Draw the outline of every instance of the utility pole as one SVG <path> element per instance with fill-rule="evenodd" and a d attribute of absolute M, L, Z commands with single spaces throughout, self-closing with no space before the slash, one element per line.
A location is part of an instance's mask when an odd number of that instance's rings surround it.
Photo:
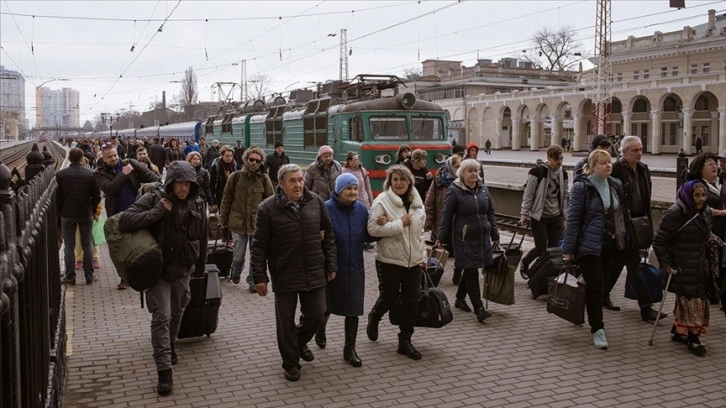
<path fill-rule="evenodd" d="M 340 36 L 340 58 L 339 77 L 340 81 L 348 81 L 349 76 L 348 63 L 348 54 L 347 33 L 347 29 L 341 29 Z"/>
<path fill-rule="evenodd" d="M 242 59 L 240 63 L 241 67 L 240 98 L 240 102 L 246 102 L 248 98 L 247 97 L 247 79 L 246 60 Z"/>
<path fill-rule="evenodd" d="M 596 127 L 596 133 L 608 135 L 611 133 L 612 117 L 611 113 L 612 91 L 612 65 L 610 56 L 611 52 L 611 0 L 597 0 L 596 12 L 595 55 L 597 62 L 595 69 L 595 84 L 596 88 L 595 115 L 597 120 Z"/>

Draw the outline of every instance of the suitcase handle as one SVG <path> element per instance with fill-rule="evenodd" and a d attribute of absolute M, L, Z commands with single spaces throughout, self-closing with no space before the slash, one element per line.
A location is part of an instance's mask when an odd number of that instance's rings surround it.
<path fill-rule="evenodd" d="M 521 238 L 519 244 L 520 249 L 522 246 L 523 241 L 526 235 L 526 230 L 527 232 L 528 228 L 526 228 L 525 231 L 521 234 Z M 512 245 L 517 234 L 517 231 L 515 230 L 510 240 L 509 247 L 510 249 Z"/>

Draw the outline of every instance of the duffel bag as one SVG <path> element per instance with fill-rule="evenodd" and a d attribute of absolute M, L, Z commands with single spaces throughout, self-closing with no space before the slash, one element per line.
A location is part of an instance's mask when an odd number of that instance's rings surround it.
<path fill-rule="evenodd" d="M 422 280 L 422 294 L 418 304 L 418 312 L 415 327 L 422 327 L 439 328 L 445 326 L 453 320 L 453 315 L 451 307 L 445 294 L 441 289 L 434 286 L 428 273 L 424 272 Z M 389 312 L 389 319 L 392 325 L 400 325 L 400 310 L 402 306 L 402 300 L 400 295 L 396 302 Z"/>

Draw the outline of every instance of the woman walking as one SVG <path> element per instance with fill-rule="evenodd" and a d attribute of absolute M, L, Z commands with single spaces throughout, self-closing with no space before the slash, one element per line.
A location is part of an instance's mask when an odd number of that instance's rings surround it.
<path fill-rule="evenodd" d="M 483 322 L 492 314 L 484 308 L 479 287 L 479 269 L 491 263 L 493 258 L 492 247 L 498 245 L 500 238 L 489 191 L 484 185 L 479 175 L 480 165 L 477 160 L 467 159 L 462 161 L 457 173 L 458 177 L 447 191 L 441 220 L 438 230 L 439 238 L 436 246 L 442 246 L 442 238 L 452 237 L 455 255 L 455 267 L 464 271 L 456 296 L 455 307 L 470 313 L 471 309 L 466 303 L 465 299 L 468 294 L 479 322 Z"/>
<path fill-rule="evenodd" d="M 701 181 L 693 180 L 682 185 L 679 190 L 676 203 L 665 212 L 653 242 L 653 246 L 664 275 L 673 272 L 668 290 L 676 295 L 673 325 L 671 331 L 673 341 L 686 345 L 688 350 L 697 356 L 705 356 L 706 348 L 700 341 L 700 335 L 706 333 L 709 325 L 709 294 L 713 292 L 713 273 L 709 265 L 717 265 L 717 254 L 713 259 L 709 259 L 708 243 L 712 227 L 711 209 L 707 204 L 707 188 Z"/>
<path fill-rule="evenodd" d="M 421 279 L 426 260 L 426 252 L 422 234 L 425 221 L 425 214 L 420 196 L 414 189 L 414 177 L 406 167 L 399 165 L 393 165 L 387 171 L 387 175 L 383 187 L 384 191 L 374 200 L 369 217 L 367 228 L 370 235 L 381 238 L 377 244 L 376 267 L 379 284 L 379 296 L 368 316 L 367 335 L 372 342 L 378 339 L 378 326 L 381 319 L 401 296 L 398 353 L 418 361 L 423 357 L 414 347 L 411 340 L 418 311 L 418 302 L 421 292 Z"/>
<path fill-rule="evenodd" d="M 608 349 L 608 343 L 605 335 L 602 309 L 603 305 L 605 275 L 610 269 L 611 261 L 617 250 L 623 250 L 626 245 L 627 229 L 629 216 L 624 206 L 624 191 L 621 184 L 617 179 L 610 177 L 612 170 L 611 156 L 605 150 L 594 150 L 589 155 L 582 174 L 574 181 L 569 198 L 567 225 L 564 238 L 563 257 L 566 261 L 576 260 L 580 267 L 586 283 L 586 309 L 594 346 L 599 349 Z"/>
<path fill-rule="evenodd" d="M 326 293 L 327 297 L 327 312 L 322 325 L 326 324 L 330 313 L 345 317 L 345 343 L 343 351 L 343 359 L 354 367 L 362 367 L 362 362 L 357 353 L 355 348 L 359 323 L 359 316 L 363 315 L 365 283 L 365 268 L 363 256 L 364 246 L 368 237 L 366 230 L 368 219 L 368 209 L 358 200 L 359 192 L 359 181 L 354 175 L 345 173 L 336 178 L 335 188 L 333 196 L 325 203 L 332 221 L 334 229 L 338 266 L 336 278 L 327 283 Z"/>
<path fill-rule="evenodd" d="M 347 152 L 346 161 L 343 167 L 342 173 L 349 173 L 355 176 L 358 181 L 358 200 L 369 210 L 373 201 L 373 196 L 368 172 L 362 165 L 359 158 L 359 154 L 356 152 Z"/>

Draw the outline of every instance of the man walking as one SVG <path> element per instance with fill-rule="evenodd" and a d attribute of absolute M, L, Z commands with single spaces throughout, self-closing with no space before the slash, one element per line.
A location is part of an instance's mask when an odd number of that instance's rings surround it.
<path fill-rule="evenodd" d="M 121 161 L 112 145 L 106 143 L 102 150 L 102 159 L 94 173 L 95 180 L 99 188 L 105 195 L 105 205 L 107 216 L 110 217 L 129 208 L 134 202 L 141 184 L 159 181 L 158 177 L 144 165 L 132 159 Z M 116 289 L 123 290 L 129 287 L 122 277 Z"/>
<path fill-rule="evenodd" d="M 277 187 L 277 174 L 279 170 L 282 166 L 290 163 L 290 159 L 284 152 L 284 145 L 280 142 L 276 142 L 274 153 L 266 157 L 265 163 L 265 167 L 272 182 L 274 187 Z"/>
<path fill-rule="evenodd" d="M 642 142 L 638 136 L 625 136 L 621 142 L 621 151 L 622 157 L 613 164 L 611 176 L 621 181 L 625 194 L 625 205 L 629 212 L 635 236 L 632 243 L 613 260 L 611 269 L 605 281 L 604 307 L 610 310 L 621 310 L 610 300 L 610 293 L 617 281 L 625 264 L 627 271 L 627 276 L 636 292 L 642 320 L 649 322 L 654 322 L 658 316 L 658 312 L 652 308 L 652 300 L 644 281 L 640 278 L 639 267 L 640 259 L 639 250 L 648 248 L 652 244 L 653 232 L 651 206 L 651 200 L 652 182 L 648 166 L 641 161 L 643 151 Z M 662 313 L 661 318 L 667 316 Z"/>
<path fill-rule="evenodd" d="M 154 144 L 150 146 L 149 151 L 149 158 L 152 163 L 158 168 L 159 173 L 163 173 L 166 161 L 166 150 L 163 146 L 159 138 L 154 138 Z"/>
<path fill-rule="evenodd" d="M 190 298 L 190 278 L 192 273 L 203 277 L 207 254 L 207 227 L 206 204 L 199 196 L 199 186 L 196 180 L 196 173 L 191 164 L 185 161 L 175 161 L 169 164 L 165 181 L 163 197 L 159 198 L 156 193 L 147 193 L 122 214 L 119 226 L 122 233 L 147 228 L 160 244 L 164 260 L 160 278 L 153 287 L 146 292 L 146 299 L 149 311 L 152 315 L 151 324 L 151 339 L 154 358 L 158 376 L 157 393 L 161 395 L 169 395 L 173 390 L 172 365 L 176 364 L 175 340 L 179 331 L 184 310 Z"/>
<path fill-rule="evenodd" d="M 69 167 L 60 171 L 55 175 L 58 186 L 57 206 L 65 245 L 64 251 L 65 276 L 62 280 L 62 284 L 75 285 L 75 259 L 74 254 L 76 229 L 80 229 L 81 241 L 83 252 L 83 269 L 87 285 L 92 284 L 94 280 L 92 230 L 93 219 L 97 218 L 95 212 L 101 198 L 99 189 L 94 178 L 94 172 L 81 164 L 84 154 L 80 148 L 72 148 L 68 156 L 70 163 Z"/>
<path fill-rule="evenodd" d="M 244 165 L 243 169 L 233 172 L 225 186 L 220 209 L 220 221 L 223 227 L 231 230 L 234 243 L 234 249 L 232 265 L 232 282 L 238 285 L 245 262 L 245 255 L 255 229 L 254 221 L 258 206 L 264 199 L 273 195 L 273 187 L 269 177 L 261 168 L 264 158 L 264 151 L 260 148 L 255 146 L 246 150 L 242 158 Z M 255 293 L 256 289 L 250 267 L 250 272 L 246 278 L 250 293 Z"/>
<path fill-rule="evenodd" d="M 267 296 L 269 282 L 271 277 L 275 293 L 276 328 L 278 347 L 283 361 L 282 365 L 287 381 L 297 381 L 300 377 L 300 358 L 308 362 L 313 361 L 314 355 L 307 345 L 320 325 L 326 310 L 325 283 L 335 278 L 337 266 L 336 249 L 332 224 L 323 200 L 305 188 L 303 173 L 300 167 L 294 164 L 281 166 L 278 179 L 279 189 L 276 195 L 268 198 L 259 206 L 251 252 L 251 266 L 258 295 Z M 300 327 L 296 327 L 295 317 L 299 297 L 302 315 Z M 269 266 L 270 277 L 266 274 Z"/>

